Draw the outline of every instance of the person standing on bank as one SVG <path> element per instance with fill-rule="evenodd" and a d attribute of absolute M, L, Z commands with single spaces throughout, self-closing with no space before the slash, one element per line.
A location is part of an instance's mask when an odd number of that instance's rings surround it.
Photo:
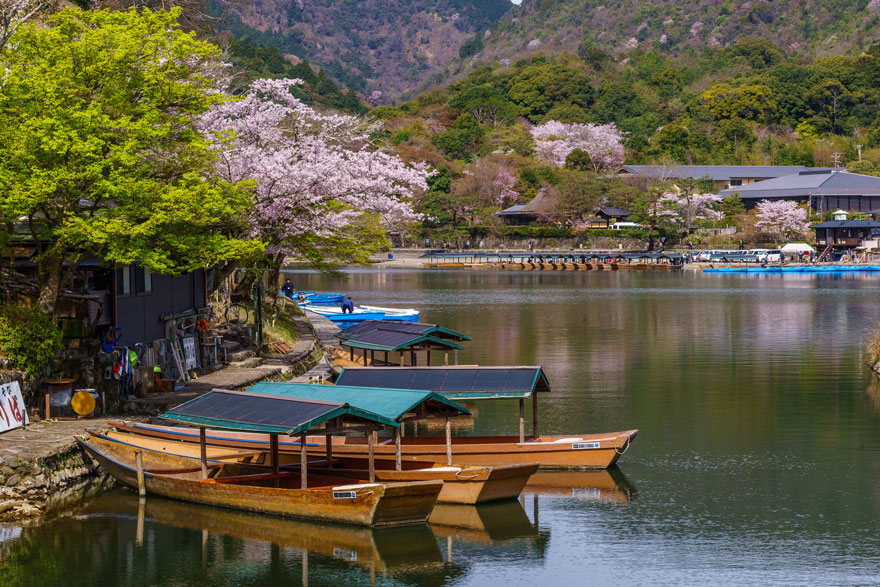
<path fill-rule="evenodd" d="M 294 292 L 294 288 L 292 283 L 290 279 L 287 279 L 283 285 L 282 284 L 281 290 L 282 294 L 288 297 L 292 297 Z"/>
<path fill-rule="evenodd" d="M 341 305 L 341 309 L 343 313 L 353 313 L 354 307 L 353 302 L 350 296 L 346 296 L 344 300 Z"/>

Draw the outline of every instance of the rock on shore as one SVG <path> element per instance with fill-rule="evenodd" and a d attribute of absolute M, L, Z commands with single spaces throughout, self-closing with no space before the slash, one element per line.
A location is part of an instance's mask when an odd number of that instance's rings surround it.
<path fill-rule="evenodd" d="M 83 453 L 77 445 L 62 452 L 40 460 L 25 460 L 10 456 L 0 457 L 0 521 L 9 521 L 41 515 L 45 512 L 48 503 L 52 496 L 83 480 L 102 475 L 98 463 Z"/>

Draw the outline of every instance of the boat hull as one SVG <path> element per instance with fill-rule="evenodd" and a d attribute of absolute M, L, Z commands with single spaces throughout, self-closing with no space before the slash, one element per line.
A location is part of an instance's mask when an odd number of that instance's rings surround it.
<path fill-rule="evenodd" d="M 615 464 L 638 434 L 638 429 L 604 434 L 539 436 L 519 443 L 517 437 L 452 437 L 452 465 L 486 465 L 539 464 L 542 469 L 603 469 Z M 404 461 L 426 461 L 446 465 L 446 446 L 444 437 L 402 438 L 401 454 Z M 166 438 L 198 442 L 198 435 L 186 428 L 110 422 L 117 429 Z M 268 436 L 257 434 L 216 432 L 210 431 L 208 443 L 215 446 L 254 449 L 268 445 Z M 344 457 L 365 457 L 369 451 L 366 439 L 361 437 L 333 437 L 333 456 Z M 376 459 L 395 459 L 395 448 L 389 439 L 382 439 L 374 448 Z M 309 452 L 315 454 L 325 454 L 325 440 L 324 436 L 308 436 Z M 280 451 L 299 451 L 298 439 L 280 436 Z"/>
<path fill-rule="evenodd" d="M 375 481 L 383 483 L 426 481 L 443 481 L 443 486 L 438 497 L 439 503 L 474 504 L 491 501 L 517 498 L 538 468 L 538 464 L 526 465 L 521 464 L 495 467 L 454 467 L 434 466 L 430 463 L 419 463 L 418 468 L 408 468 L 398 471 L 394 469 L 392 461 L 381 459 L 375 472 Z M 106 432 L 90 431 L 90 435 L 138 448 L 156 451 L 193 460 L 200 459 L 200 446 L 193 443 L 161 438 L 156 438 L 128 432 Z M 323 476 L 342 477 L 362 481 L 369 480 L 368 460 L 364 459 L 333 459 L 333 468 L 328 468 L 326 460 L 322 458 L 320 463 L 309 464 L 309 471 Z M 247 464 L 268 462 L 267 452 L 236 450 L 223 447 L 207 446 L 207 460 L 214 462 L 225 460 Z M 289 452 L 281 454 L 281 465 L 298 466 L 300 455 Z"/>
<path fill-rule="evenodd" d="M 442 485 L 438 482 L 405 483 L 392 485 L 376 484 L 344 484 L 306 489 L 269 486 L 277 480 L 244 484 L 222 482 L 222 476 L 206 480 L 198 478 L 201 473 L 163 474 L 144 472 L 144 482 L 147 493 L 201 504 L 326 522 L 352 524 L 364 526 L 381 526 L 425 522 L 433 507 Z M 168 467 L 191 468 L 191 460 L 93 438 L 89 442 L 78 440 L 81 446 L 100 463 L 105 470 L 123 484 L 133 488 L 138 488 L 137 472 L 134 466 L 135 451 L 143 451 L 145 469 Z M 298 476 L 291 476 L 283 482 L 297 481 Z M 332 483 L 339 483 L 338 479 L 324 478 Z"/>

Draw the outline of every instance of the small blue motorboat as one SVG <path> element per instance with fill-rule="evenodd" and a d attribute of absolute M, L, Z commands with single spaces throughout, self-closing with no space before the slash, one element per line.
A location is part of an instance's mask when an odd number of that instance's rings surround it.
<path fill-rule="evenodd" d="M 310 304 L 303 309 L 322 316 L 336 323 L 344 322 L 349 323 L 357 323 L 366 320 L 376 320 L 380 321 L 384 319 L 385 315 L 383 312 L 367 311 L 357 308 L 352 313 L 343 313 L 341 308 L 332 306 L 312 305 Z"/>

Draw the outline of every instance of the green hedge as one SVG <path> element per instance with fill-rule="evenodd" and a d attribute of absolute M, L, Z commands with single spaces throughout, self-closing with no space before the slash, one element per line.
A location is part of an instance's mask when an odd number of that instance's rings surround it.
<path fill-rule="evenodd" d="M 529 225 L 527 226 L 504 226 L 500 228 L 500 233 L 502 237 L 509 238 L 521 237 L 538 238 L 570 238 L 576 236 L 573 230 L 569 228 L 546 226 Z"/>
<path fill-rule="evenodd" d="M 607 229 L 588 229 L 584 234 L 591 237 L 627 238 L 644 239 L 648 238 L 648 231 L 641 229 L 623 229 L 619 230 Z M 659 234 L 655 230 L 655 235 Z"/>

